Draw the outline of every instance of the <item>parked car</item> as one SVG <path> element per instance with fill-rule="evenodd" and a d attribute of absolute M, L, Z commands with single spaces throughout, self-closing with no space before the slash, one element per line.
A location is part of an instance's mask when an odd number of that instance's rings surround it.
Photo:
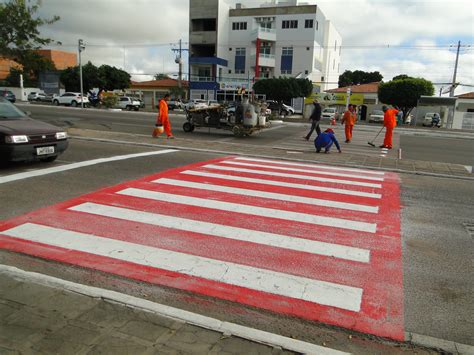
<path fill-rule="evenodd" d="M 27 96 L 27 100 L 30 101 L 42 101 L 46 98 L 46 94 L 43 92 L 32 92 Z"/>
<path fill-rule="evenodd" d="M 171 100 L 167 102 L 168 106 L 168 109 L 171 110 L 179 109 L 183 109 L 183 103 L 181 101 Z"/>
<path fill-rule="evenodd" d="M 53 102 L 56 106 L 63 105 L 69 105 L 75 107 L 76 107 L 81 104 L 81 100 L 84 104 L 84 105 L 88 106 L 90 102 L 89 101 L 87 97 L 82 97 L 81 93 L 67 92 L 63 94 L 64 95 L 54 97 Z"/>
<path fill-rule="evenodd" d="M 328 107 L 329 108 L 324 108 L 321 113 L 321 118 L 323 119 L 332 120 L 335 116 L 337 113 L 337 112 L 336 108 Z"/>
<path fill-rule="evenodd" d="M 383 122 L 384 118 L 384 112 L 381 110 L 373 110 L 369 117 L 369 122 L 378 123 L 379 123 Z"/>
<path fill-rule="evenodd" d="M 45 102 L 50 102 L 52 103 L 54 99 L 59 95 L 56 94 L 45 94 L 45 96 L 44 97 L 40 97 L 40 101 Z"/>
<path fill-rule="evenodd" d="M 138 100 L 131 97 L 126 96 L 122 96 L 118 98 L 118 102 L 117 104 L 119 108 L 128 110 L 132 110 L 132 109 L 138 112 L 141 104 Z"/>
<path fill-rule="evenodd" d="M 184 108 L 187 110 L 194 108 L 204 108 L 208 106 L 208 102 L 206 100 L 198 99 L 193 99 L 184 105 Z"/>
<path fill-rule="evenodd" d="M 0 97 L 2 97 L 13 103 L 17 102 L 16 101 L 16 97 L 13 93 L 12 91 L 8 90 L 1 90 L 0 93 Z"/>
<path fill-rule="evenodd" d="M 68 137 L 66 132 L 62 129 L 47 123 L 35 120 L 29 117 L 6 99 L 0 97 L 0 161 L 19 161 L 38 160 L 50 162 L 54 160 L 68 148 Z"/>
<path fill-rule="evenodd" d="M 135 99 L 140 103 L 140 108 L 145 108 L 145 104 L 144 100 L 139 99 Z"/>
<path fill-rule="evenodd" d="M 423 122 L 422 125 L 427 127 L 431 127 L 435 126 L 439 128 L 441 125 L 440 117 L 438 113 L 426 113 L 424 116 Z"/>
<path fill-rule="evenodd" d="M 294 108 L 290 106 L 283 103 L 280 104 L 280 103 L 274 100 L 267 100 L 266 103 L 268 108 L 272 111 L 276 111 L 284 115 L 293 115 L 295 112 Z"/>

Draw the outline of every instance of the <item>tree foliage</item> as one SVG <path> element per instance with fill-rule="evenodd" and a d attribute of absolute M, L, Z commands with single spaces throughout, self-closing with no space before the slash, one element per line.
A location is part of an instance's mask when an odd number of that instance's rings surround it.
<path fill-rule="evenodd" d="M 418 99 L 422 96 L 432 96 L 434 93 L 434 86 L 430 81 L 420 78 L 408 78 L 406 79 L 393 80 L 386 83 L 381 83 L 378 90 L 378 97 L 381 102 L 400 108 L 404 113 L 405 118 L 417 104 Z"/>
<path fill-rule="evenodd" d="M 411 79 L 413 78 L 405 74 L 401 74 L 399 75 L 398 75 L 392 78 L 392 81 L 398 80 Z"/>
<path fill-rule="evenodd" d="M 20 62 L 21 66 L 13 67 L 10 68 L 10 72 L 5 81 L 11 86 L 20 86 L 20 74 L 23 74 L 24 86 L 37 87 L 38 83 L 39 73 L 46 71 L 52 71 L 56 70 L 54 63 L 50 60 L 42 56 L 36 52 L 31 50 L 25 50 L 22 54 L 22 59 L 18 61 Z"/>
<path fill-rule="evenodd" d="M 371 72 L 367 72 L 359 70 L 353 71 L 347 70 L 339 76 L 338 87 L 343 87 L 353 85 L 364 84 L 374 82 L 378 82 L 382 81 L 383 77 L 378 71 Z"/>
<path fill-rule="evenodd" d="M 169 79 L 168 75 L 162 73 L 158 73 L 154 75 L 154 79 L 157 80 Z"/>
<path fill-rule="evenodd" d="M 312 93 L 313 87 L 312 82 L 307 79 L 283 78 L 273 78 L 269 79 L 263 79 L 259 80 L 253 85 L 253 89 L 256 94 L 265 94 L 268 99 L 279 101 L 289 101 L 293 98 L 298 97 L 307 97 Z"/>
<path fill-rule="evenodd" d="M 106 89 L 107 90 L 124 89 L 129 87 L 131 83 L 130 80 L 130 75 L 124 71 L 107 65 L 103 65 L 98 68 L 89 61 L 88 63 L 83 66 L 83 87 L 85 92 L 86 92 L 94 88 Z M 61 73 L 60 79 L 67 91 L 80 91 L 80 79 L 79 66 L 68 68 Z"/>
<path fill-rule="evenodd" d="M 22 63 L 23 54 L 53 42 L 53 39 L 45 38 L 41 36 L 38 28 L 44 25 L 53 23 L 59 20 L 59 16 L 55 16 L 50 19 L 44 19 L 34 16 L 39 8 L 39 4 L 37 0 L 31 5 L 27 5 L 26 0 L 10 0 L 5 3 L 0 3 L 0 55 Z"/>

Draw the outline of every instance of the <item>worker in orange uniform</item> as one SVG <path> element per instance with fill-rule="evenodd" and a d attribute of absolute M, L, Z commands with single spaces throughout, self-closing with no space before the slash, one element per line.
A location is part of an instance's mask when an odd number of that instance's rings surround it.
<path fill-rule="evenodd" d="M 350 143 L 352 138 L 352 133 L 354 125 L 357 120 L 357 116 L 355 110 L 355 105 L 350 104 L 347 111 L 345 112 L 341 121 L 341 125 L 345 123 L 345 134 L 346 138 L 345 143 Z"/>
<path fill-rule="evenodd" d="M 167 103 L 170 99 L 170 94 L 166 93 L 164 96 L 160 101 L 159 104 L 159 112 L 157 118 L 157 125 L 162 125 L 165 133 L 166 133 L 168 139 L 174 139 L 174 137 L 171 131 L 171 127 L 168 114 L 168 105 Z"/>
<path fill-rule="evenodd" d="M 398 110 L 394 109 L 390 109 L 386 106 L 383 106 L 382 109 L 384 113 L 384 126 L 386 129 L 386 131 L 383 145 L 379 147 L 382 148 L 392 149 L 393 142 L 392 141 L 393 131 L 397 124 L 397 121 L 396 116 L 398 112 Z"/>

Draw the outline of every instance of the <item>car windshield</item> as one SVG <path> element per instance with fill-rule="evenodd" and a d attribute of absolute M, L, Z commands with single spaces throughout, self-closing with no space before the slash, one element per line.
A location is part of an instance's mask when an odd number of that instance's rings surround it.
<path fill-rule="evenodd" d="M 384 115 L 383 111 L 380 111 L 376 110 L 375 112 L 374 110 L 372 114 L 375 115 Z"/>
<path fill-rule="evenodd" d="M 0 99 L 0 120 L 5 119 L 22 119 L 26 117 L 26 115 L 12 104 L 10 102 L 3 99 Z"/>

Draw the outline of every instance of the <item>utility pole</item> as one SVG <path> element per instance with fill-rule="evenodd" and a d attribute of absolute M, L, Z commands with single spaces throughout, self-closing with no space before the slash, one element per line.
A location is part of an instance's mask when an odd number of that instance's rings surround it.
<path fill-rule="evenodd" d="M 448 96 L 452 97 L 454 96 L 454 92 L 456 85 L 456 79 L 458 63 L 460 49 L 461 45 L 461 41 L 458 41 L 456 58 L 454 71 L 452 84 L 451 86 L 450 95 Z"/>
<path fill-rule="evenodd" d="M 177 63 L 179 67 L 178 76 L 178 81 L 179 97 L 178 97 L 181 101 L 182 83 L 182 66 L 183 62 L 182 57 L 182 53 L 183 51 L 187 51 L 189 49 L 183 49 L 182 46 L 182 41 L 180 38 L 179 43 L 179 49 L 172 49 L 173 52 L 178 52 L 177 56 L 175 60 L 175 63 Z"/>
<path fill-rule="evenodd" d="M 81 53 L 85 48 L 85 46 L 82 39 L 79 39 L 78 42 L 78 52 L 79 62 L 80 76 L 80 80 L 81 100 L 81 106 L 82 110 L 84 108 L 83 93 L 83 77 L 82 68 Z"/>

